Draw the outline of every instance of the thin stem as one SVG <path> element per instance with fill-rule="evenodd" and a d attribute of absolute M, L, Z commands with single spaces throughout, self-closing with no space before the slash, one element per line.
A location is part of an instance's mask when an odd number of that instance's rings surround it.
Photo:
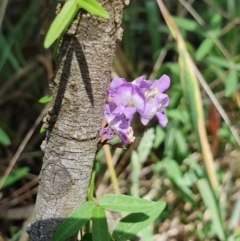
<path fill-rule="evenodd" d="M 106 159 L 107 164 L 109 171 L 111 179 L 113 185 L 114 191 L 116 194 L 120 194 L 120 190 L 119 188 L 116 174 L 112 160 L 112 156 L 111 154 L 109 145 L 104 145 L 103 147 Z"/>
<path fill-rule="evenodd" d="M 88 190 L 88 200 L 94 201 L 94 186 L 95 182 L 96 170 L 96 158 L 94 161 L 93 168 L 91 176 L 90 184 Z"/>

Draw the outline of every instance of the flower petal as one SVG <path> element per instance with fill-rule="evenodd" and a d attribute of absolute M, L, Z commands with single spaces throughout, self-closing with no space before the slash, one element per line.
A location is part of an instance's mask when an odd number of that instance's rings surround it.
<path fill-rule="evenodd" d="M 162 127 L 166 127 L 166 126 L 168 122 L 168 120 L 166 116 L 165 115 L 163 110 L 159 110 L 156 114 L 156 115 L 158 119 L 159 123 Z"/>
<path fill-rule="evenodd" d="M 113 110 L 113 114 L 116 115 L 118 114 L 121 115 L 125 109 L 125 106 L 123 105 L 117 105 L 115 109 Z"/>
<path fill-rule="evenodd" d="M 123 78 L 120 78 L 116 76 L 117 77 L 113 77 L 112 82 L 110 84 L 109 89 L 113 91 L 114 91 L 120 86 L 126 82 L 127 81 Z"/>
<path fill-rule="evenodd" d="M 125 119 L 123 115 L 117 115 L 108 123 L 113 130 L 127 129 L 129 127 L 130 123 Z"/>
<path fill-rule="evenodd" d="M 121 85 L 118 89 L 116 94 L 114 98 L 115 103 L 118 105 L 125 105 L 129 104 L 132 98 L 133 88 L 131 84 L 129 83 L 125 83 Z"/>
<path fill-rule="evenodd" d="M 158 92 L 163 92 L 167 90 L 169 88 L 170 84 L 170 78 L 166 75 L 162 75 L 159 79 L 154 81 L 151 86 L 150 88 L 153 89 L 153 88 L 157 88 L 158 90 Z"/>
<path fill-rule="evenodd" d="M 106 139 L 109 140 L 113 138 L 114 137 L 114 133 L 113 130 L 108 127 L 104 128 L 102 128 L 100 132 L 100 136 L 105 135 L 106 135 Z"/>
<path fill-rule="evenodd" d="M 111 102 L 109 103 L 105 103 L 104 114 L 106 120 L 108 124 L 109 123 L 114 119 L 116 115 L 114 114 L 113 113 L 114 109 L 115 110 L 117 106 L 115 103 Z"/>
<path fill-rule="evenodd" d="M 136 112 L 136 108 L 131 106 L 126 106 L 123 112 L 123 113 L 125 116 L 127 120 L 131 121 L 133 117 L 133 116 Z"/>
<path fill-rule="evenodd" d="M 169 98 L 167 94 L 162 93 L 158 93 L 156 97 L 158 102 L 161 106 L 162 107 L 167 107 L 169 104 Z"/>
<path fill-rule="evenodd" d="M 142 89 L 147 89 L 151 86 L 152 82 L 153 81 L 147 81 L 145 78 L 145 76 L 141 76 L 137 78 L 133 81 L 132 80 L 132 84 L 137 86 Z"/>
<path fill-rule="evenodd" d="M 119 135 L 120 139 L 123 144 L 130 144 L 134 142 L 135 138 L 134 133 L 132 127 L 128 127 L 126 130 L 122 130 L 117 133 Z"/>
<path fill-rule="evenodd" d="M 136 107 L 137 111 L 141 114 L 143 114 L 145 109 L 146 104 L 146 100 L 144 95 L 141 89 L 137 86 L 133 86 L 132 102 L 134 107 Z"/>
<path fill-rule="evenodd" d="M 147 125 L 148 123 L 154 116 L 158 110 L 158 103 L 156 98 L 154 98 L 150 99 L 150 100 L 146 102 L 145 110 L 143 114 L 142 116 L 141 114 L 141 121 L 143 125 Z"/>

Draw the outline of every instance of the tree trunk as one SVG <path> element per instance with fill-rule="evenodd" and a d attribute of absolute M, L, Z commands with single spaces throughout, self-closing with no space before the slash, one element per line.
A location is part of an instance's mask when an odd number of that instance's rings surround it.
<path fill-rule="evenodd" d="M 56 229 L 66 216 L 76 207 L 81 204 L 86 200 L 88 187 L 90 179 L 95 155 L 99 138 L 99 133 L 103 117 L 103 107 L 106 96 L 106 92 L 111 76 L 111 67 L 117 39 L 121 39 L 122 31 L 120 26 L 122 18 L 123 9 L 127 4 L 128 0 L 101 0 L 101 2 L 110 15 L 110 19 L 107 20 L 95 17 L 86 12 L 80 11 L 62 40 L 58 55 L 57 68 L 56 73 L 50 84 L 53 95 L 53 103 L 45 119 L 47 131 L 47 136 L 41 147 L 45 152 L 43 160 L 43 164 L 39 179 L 39 187 L 34 216 L 32 222 L 27 229 L 31 241 L 50 241 L 53 234 Z M 69 240 L 76 240 L 75 236 Z"/>

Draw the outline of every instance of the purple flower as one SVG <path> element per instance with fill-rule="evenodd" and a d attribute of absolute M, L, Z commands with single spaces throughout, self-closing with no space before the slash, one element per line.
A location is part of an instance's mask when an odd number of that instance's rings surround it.
<path fill-rule="evenodd" d="M 112 139 L 114 137 L 114 133 L 112 129 L 109 127 L 105 127 L 107 128 L 102 128 L 100 132 L 100 136 L 107 134 L 105 135 L 107 135 L 106 138 L 108 140 Z"/>
<path fill-rule="evenodd" d="M 118 88 L 119 87 L 123 84 L 126 83 L 126 80 L 122 78 L 116 77 L 115 76 L 112 80 L 112 82 L 110 84 L 109 88 L 107 92 L 108 97 L 110 97 L 109 99 L 111 100 L 111 96 L 112 98 L 115 94 Z"/>
<path fill-rule="evenodd" d="M 118 89 L 114 97 L 113 96 L 113 101 L 119 106 L 123 106 L 120 108 L 127 107 L 134 107 L 136 112 L 137 110 L 141 115 L 144 111 L 145 107 L 145 101 L 146 103 L 145 97 L 142 91 L 139 87 L 134 85 L 130 83 L 123 83 Z"/>
<path fill-rule="evenodd" d="M 170 85 L 170 79 L 167 75 L 163 75 L 157 80 L 153 81 L 150 87 L 150 89 L 157 88 L 158 92 L 161 93 L 162 93 L 168 89 Z"/>
<path fill-rule="evenodd" d="M 146 107 L 144 112 L 142 116 L 141 114 L 141 120 L 142 124 L 147 125 L 150 120 L 156 115 L 158 119 L 159 123 L 162 127 L 165 127 L 168 121 L 165 115 L 164 116 L 164 111 L 160 108 L 168 106 L 169 102 L 169 99 L 167 95 L 165 94 L 160 93 L 153 98 L 150 98 L 146 103 Z"/>
<path fill-rule="evenodd" d="M 111 139 L 115 136 L 111 134 L 113 133 L 117 134 L 120 138 L 123 144 L 128 144 L 132 143 L 135 139 L 134 135 L 133 137 L 133 131 L 131 126 L 130 128 L 130 121 L 123 113 L 121 114 L 117 113 L 116 115 L 114 112 L 118 107 L 115 103 L 111 102 L 105 104 L 105 108 L 104 115 L 109 126 L 104 128 L 100 131 L 100 135 L 102 135 L 106 134 L 106 139 Z"/>
<path fill-rule="evenodd" d="M 145 78 L 145 76 L 143 76 L 136 78 L 133 82 L 132 80 L 132 84 L 135 85 L 136 85 L 143 90 L 148 89 L 149 89 L 149 88 L 152 83 L 152 81 L 147 81 Z"/>
<path fill-rule="evenodd" d="M 124 78 L 114 77 L 113 78 L 111 84 L 110 82 L 109 90 L 116 91 L 118 87 L 119 87 L 123 84 L 127 82 L 126 81 Z"/>
<path fill-rule="evenodd" d="M 126 130 L 121 130 L 116 133 L 119 135 L 119 136 L 123 144 L 129 144 L 133 143 L 135 139 L 134 134 L 132 127 L 129 126 Z"/>
<path fill-rule="evenodd" d="M 156 116 L 161 126 L 164 127 L 166 126 L 168 121 L 166 117 L 162 108 L 168 106 L 169 102 L 169 98 L 167 94 L 162 93 L 169 88 L 170 84 L 170 79 L 167 75 L 163 75 L 157 80 L 152 81 L 146 80 L 144 76 L 136 78 L 133 82 L 129 83 L 124 78 L 114 77 L 111 83 L 107 92 L 108 97 L 105 104 L 104 115 L 107 122 L 107 126 L 100 131 L 100 135 L 106 135 L 106 140 L 112 139 L 115 134 L 119 136 L 122 143 L 127 144 L 132 143 L 135 139 L 132 127 L 130 126 L 134 115 L 137 111 L 140 115 L 141 121 L 145 126 L 155 116 Z"/>

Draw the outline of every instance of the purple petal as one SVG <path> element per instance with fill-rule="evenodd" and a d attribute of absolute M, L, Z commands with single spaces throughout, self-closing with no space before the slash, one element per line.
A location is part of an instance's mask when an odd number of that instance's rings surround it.
<path fill-rule="evenodd" d="M 136 107 L 137 111 L 141 114 L 143 114 L 145 109 L 146 102 L 145 97 L 142 91 L 139 87 L 135 86 L 133 86 L 133 90 L 132 101 L 134 107 Z"/>
<path fill-rule="evenodd" d="M 112 113 L 115 109 L 117 106 L 114 102 L 108 102 L 110 103 L 105 103 L 104 110 L 105 113 Z"/>
<path fill-rule="evenodd" d="M 118 105 L 126 105 L 130 103 L 128 102 L 130 102 L 132 98 L 133 90 L 132 84 L 129 83 L 125 83 L 121 85 L 118 89 L 116 94 L 114 98 L 115 103 Z"/>
<path fill-rule="evenodd" d="M 100 136 L 107 134 L 105 135 L 107 135 L 106 139 L 109 140 L 113 138 L 114 136 L 114 132 L 108 127 L 104 128 L 102 128 L 100 132 Z"/>
<path fill-rule="evenodd" d="M 107 92 L 107 97 L 108 95 L 107 103 L 109 98 L 110 97 L 112 98 L 110 99 L 115 98 L 113 97 L 117 94 L 112 90 L 108 89 Z"/>
<path fill-rule="evenodd" d="M 158 92 L 163 92 L 167 90 L 169 88 L 170 84 L 170 78 L 166 75 L 162 75 L 159 79 L 153 82 L 150 88 L 153 89 L 153 88 L 157 88 L 158 90 Z"/>
<path fill-rule="evenodd" d="M 128 120 L 132 120 L 133 116 L 136 112 L 136 108 L 131 106 L 118 105 L 114 110 L 113 113 L 115 116 L 119 115 L 124 114 L 125 118 Z"/>
<path fill-rule="evenodd" d="M 162 107 L 167 107 L 169 104 L 169 98 L 167 94 L 162 93 L 158 93 L 156 97 L 158 102 L 161 106 Z"/>
<path fill-rule="evenodd" d="M 159 110 L 156 114 L 157 117 L 160 125 L 163 127 L 167 127 L 166 126 L 168 122 L 168 119 L 167 118 L 164 114 L 164 111 L 163 110 Z"/>
<path fill-rule="evenodd" d="M 129 144 L 133 143 L 135 139 L 134 134 L 132 127 L 127 128 L 129 129 L 119 131 L 117 134 L 119 135 L 121 142 L 125 144 Z"/>
<path fill-rule="evenodd" d="M 112 82 L 110 84 L 109 89 L 113 91 L 114 91 L 120 86 L 126 82 L 127 81 L 123 78 L 120 78 L 116 76 L 117 77 L 113 77 Z"/>
<path fill-rule="evenodd" d="M 113 114 L 117 115 L 118 113 L 119 115 L 123 113 L 125 109 L 125 106 L 123 105 L 117 105 L 115 109 L 113 110 Z"/>
<path fill-rule="evenodd" d="M 131 121 L 133 117 L 133 116 L 136 112 L 136 108 L 131 106 L 126 106 L 123 112 L 126 118 L 127 119 Z"/>
<path fill-rule="evenodd" d="M 137 78 L 133 81 L 132 82 L 133 85 L 137 85 L 139 88 L 144 89 L 148 89 L 152 83 L 152 81 L 147 81 L 145 78 L 145 76 L 142 76 Z"/>
<path fill-rule="evenodd" d="M 113 113 L 114 109 L 115 110 L 117 106 L 115 103 L 111 102 L 110 103 L 106 103 L 105 105 L 104 112 L 104 116 L 106 119 L 107 123 L 111 122 L 112 120 L 113 119 L 114 119 L 116 115 L 114 114 Z"/>
<path fill-rule="evenodd" d="M 157 99 L 153 98 L 151 99 L 150 100 L 146 102 L 145 110 L 143 114 L 142 116 L 141 114 L 141 121 L 143 125 L 147 125 L 148 123 L 154 116 L 158 110 L 158 104 Z"/>
<path fill-rule="evenodd" d="M 129 127 L 130 123 L 125 119 L 123 115 L 117 115 L 107 124 L 109 124 L 111 128 L 115 130 L 126 129 Z"/>

